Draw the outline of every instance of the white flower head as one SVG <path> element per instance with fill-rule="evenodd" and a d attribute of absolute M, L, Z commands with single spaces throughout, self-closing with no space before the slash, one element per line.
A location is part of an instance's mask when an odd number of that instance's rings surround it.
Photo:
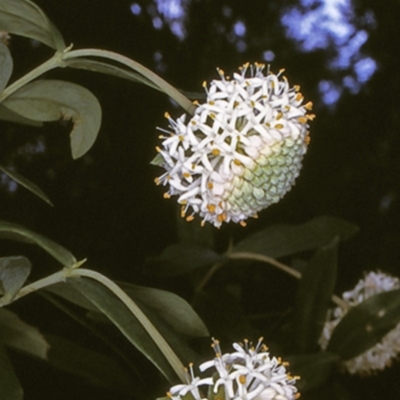
<path fill-rule="evenodd" d="M 212 80 L 209 87 L 203 83 L 208 98 L 205 103 L 197 105 L 193 115 L 188 122 L 185 114 L 175 121 L 166 113 L 171 131 L 165 131 L 169 136 L 162 135 L 162 146 L 156 148 L 160 155 L 158 164 L 165 168 L 166 172 L 156 179 L 156 183 L 168 186 L 168 190 L 163 196 L 167 198 L 176 195 L 182 207 L 181 215 L 189 221 L 193 220 L 195 214 L 199 214 L 203 224 L 207 221 L 219 228 L 223 222 L 231 221 L 244 225 L 247 218 L 256 216 L 259 211 L 280 200 L 291 188 L 301 168 L 301 163 L 309 142 L 308 122 L 314 118 L 314 114 L 306 114 L 312 107 L 312 102 L 303 105 L 303 97 L 298 86 L 290 88 L 287 79 L 282 75 L 283 69 L 277 74 L 270 73 L 269 68 L 264 76 L 264 64 L 246 64 L 230 79 L 225 76 L 223 71 L 218 69 L 220 79 Z"/>
<path fill-rule="evenodd" d="M 243 344 L 233 343 L 235 352 L 222 354 L 218 341 L 213 339 L 213 347 L 216 354 L 215 359 L 202 363 L 199 368 L 201 372 L 208 371 L 208 377 L 201 379 L 194 376 L 192 366 L 190 366 L 190 377 L 188 373 L 188 383 L 173 386 L 167 395 L 173 400 L 208 400 L 219 398 L 223 400 L 294 400 L 300 397 L 295 384 L 297 377 L 290 376 L 286 371 L 287 363 L 269 355 L 267 347 L 262 342 L 262 337 L 254 348 L 246 339 Z"/>
<path fill-rule="evenodd" d="M 349 309 L 360 304 L 369 298 L 379 293 L 386 292 L 400 288 L 400 283 L 399 279 L 378 271 L 379 272 L 369 272 L 364 278 L 359 281 L 353 290 L 343 293 L 342 298 L 347 305 L 347 309 L 338 307 L 331 311 L 328 320 L 325 324 L 322 335 L 320 339 L 320 344 L 323 349 L 327 348 L 330 339 L 335 328 L 346 314 Z M 400 353 L 400 322 L 396 327 L 383 337 L 381 341 L 360 355 L 343 363 L 343 367 L 351 374 L 366 375 L 382 370 L 391 365 L 392 361 L 397 358 Z"/>

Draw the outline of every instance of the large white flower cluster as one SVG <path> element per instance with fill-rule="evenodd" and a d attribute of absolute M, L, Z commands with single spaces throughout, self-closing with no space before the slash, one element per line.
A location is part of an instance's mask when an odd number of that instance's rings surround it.
<path fill-rule="evenodd" d="M 256 347 L 252 347 L 247 340 L 243 344 L 233 343 L 235 352 L 222 354 L 218 341 L 214 340 L 213 347 L 216 354 L 215 358 L 200 365 L 200 372 L 208 371 L 208 377 L 202 378 L 196 377 L 191 366 L 187 384 L 181 384 L 172 387 L 167 395 L 172 400 L 213 400 L 217 399 L 226 400 L 294 400 L 300 397 L 295 384 L 297 377 L 290 376 L 286 371 L 287 364 L 274 357 L 271 358 L 261 338 Z"/>
<path fill-rule="evenodd" d="M 349 309 L 360 304 L 369 298 L 379 293 L 386 292 L 400 288 L 400 282 L 398 278 L 379 272 L 369 272 L 364 279 L 361 279 L 353 290 L 343 293 L 342 297 L 348 308 L 337 307 L 331 313 L 330 319 L 325 324 L 322 335 L 320 339 L 320 344 L 323 349 L 327 348 L 330 339 L 335 328 L 346 314 Z M 386 335 L 385 335 L 381 341 L 371 348 L 358 356 L 343 363 L 344 368 L 351 374 L 368 375 L 377 371 L 382 370 L 391 365 L 392 361 L 400 355 L 400 323 Z"/>
<path fill-rule="evenodd" d="M 301 163 L 309 142 L 308 122 L 314 118 L 314 114 L 306 114 L 312 107 L 311 101 L 303 105 L 303 96 L 298 85 L 290 88 L 287 79 L 282 75 L 283 69 L 277 75 L 268 71 L 264 76 L 264 64 L 245 64 L 230 80 L 222 70 L 218 70 L 220 79 L 211 81 L 209 88 L 203 83 L 208 98 L 204 104 L 197 104 L 194 114 L 189 120 L 185 114 L 175 121 L 166 113 L 171 131 L 165 130 L 166 135 L 161 135 L 162 143 L 157 149 L 160 155 L 158 164 L 165 168 L 166 172 L 156 179 L 156 183 L 168 186 L 168 190 L 163 197 L 178 196 L 178 201 L 182 206 L 181 215 L 189 221 L 193 220 L 195 214 L 199 214 L 203 224 L 207 221 L 219 228 L 223 222 L 232 221 L 244 225 L 247 217 L 256 217 L 259 211 L 278 201 L 290 190 L 301 168 Z"/>

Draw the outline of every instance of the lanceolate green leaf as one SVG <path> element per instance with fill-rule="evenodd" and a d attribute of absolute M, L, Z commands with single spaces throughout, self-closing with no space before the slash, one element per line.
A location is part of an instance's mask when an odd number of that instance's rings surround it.
<path fill-rule="evenodd" d="M 337 259 L 337 240 L 335 239 L 327 246 L 319 249 L 310 261 L 302 274 L 298 289 L 294 311 L 294 319 L 295 325 L 293 330 L 297 333 L 294 338 L 299 353 L 309 353 L 318 350 L 318 343 L 326 318 L 336 281 Z"/>
<path fill-rule="evenodd" d="M 69 267 L 75 264 L 77 260 L 68 250 L 58 244 L 47 238 L 28 229 L 16 224 L 0 220 L 0 238 L 9 239 L 30 243 L 34 243 L 43 249 L 58 261 L 64 266 Z"/>
<path fill-rule="evenodd" d="M 366 351 L 382 340 L 382 338 L 400 323 L 400 289 L 378 294 L 372 297 L 355 307 L 350 309 L 342 320 L 336 327 L 331 337 L 327 350 L 337 354 L 344 360 L 353 358 Z"/>
<path fill-rule="evenodd" d="M 113 322 L 130 342 L 140 350 L 149 360 L 153 362 L 162 373 L 171 381 L 176 381 L 176 375 L 164 356 L 136 318 L 120 300 L 116 297 L 106 288 L 102 285 L 92 280 L 78 277 L 69 278 L 65 281 L 79 292 L 91 302 Z"/>
<path fill-rule="evenodd" d="M 61 51 L 65 48 L 65 44 L 61 35 L 57 28 L 52 23 L 38 6 L 29 0 L 0 0 L 0 31 L 3 31 L 18 35 L 24 36 L 41 42 L 57 50 Z"/>
<path fill-rule="evenodd" d="M 3 308 L 0 311 L 0 342 L 15 349 L 37 357 L 43 359 L 47 359 L 47 355 L 50 347 L 45 339 L 38 329 L 22 321 L 17 315 L 10 311 Z"/>
<path fill-rule="evenodd" d="M 12 72 L 13 67 L 13 63 L 11 55 L 9 50 L 7 46 L 0 42 L 0 93 L 3 91 L 7 84 Z"/>
<path fill-rule="evenodd" d="M 314 249 L 325 245 L 337 236 L 341 240 L 346 240 L 355 234 L 359 230 L 354 224 L 334 217 L 326 216 L 322 216 L 313 219 L 301 225 L 275 225 L 249 236 L 234 247 L 233 252 L 252 252 L 266 255 L 270 257 L 277 258 L 294 254 L 300 252 Z"/>
<path fill-rule="evenodd" d="M 1 342 L 0 345 L 0 400 L 23 400 L 23 391 L 17 378 L 14 372 L 13 367 L 9 358 L 6 350 L 3 344 Z"/>
<path fill-rule="evenodd" d="M 27 118 L 38 121 L 53 121 L 61 119 L 72 119 L 74 126 L 70 135 L 72 155 L 74 159 L 81 157 L 91 148 L 95 141 L 101 124 L 101 108 L 99 103 L 95 96 L 88 90 L 78 85 L 67 82 L 55 80 L 38 80 L 23 87 L 8 97 L 2 104 L 9 109 Z"/>
<path fill-rule="evenodd" d="M 0 258 L 0 286 L 4 295 L 7 300 L 11 300 L 18 292 L 22 287 L 29 275 L 31 270 L 31 263 L 27 258 L 20 256 L 15 257 L 6 257 Z"/>
<path fill-rule="evenodd" d="M 151 309 L 175 329 L 175 331 L 189 336 L 198 337 L 202 337 L 209 336 L 208 330 L 201 319 L 189 304 L 182 298 L 170 292 L 157 289 L 124 283 L 119 285 L 133 300 L 141 302 Z"/>
<path fill-rule="evenodd" d="M 53 205 L 50 200 L 44 192 L 35 184 L 26 178 L 22 176 L 16 172 L 5 168 L 4 166 L 0 165 L 0 171 L 1 171 L 7 175 L 16 182 L 37 196 L 50 205 Z"/>

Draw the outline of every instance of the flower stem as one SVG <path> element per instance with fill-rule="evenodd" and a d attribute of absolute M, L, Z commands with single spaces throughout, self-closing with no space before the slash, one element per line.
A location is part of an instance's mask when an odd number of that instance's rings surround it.
<path fill-rule="evenodd" d="M 301 279 L 302 276 L 300 272 L 278 261 L 271 257 L 260 254 L 248 252 L 232 252 L 225 255 L 230 259 L 234 260 L 237 259 L 256 261 L 267 263 L 274 266 L 297 279 Z M 335 295 L 332 295 L 332 301 L 337 305 L 343 309 L 347 309 L 347 304 L 339 297 Z"/>

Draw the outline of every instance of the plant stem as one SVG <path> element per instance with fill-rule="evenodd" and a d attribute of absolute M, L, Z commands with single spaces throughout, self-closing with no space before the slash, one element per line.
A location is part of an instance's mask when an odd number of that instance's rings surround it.
<path fill-rule="evenodd" d="M 235 259 L 239 260 L 240 259 L 256 261 L 267 263 L 274 266 L 299 280 L 302 276 L 300 272 L 278 261 L 273 258 L 263 255 L 255 253 L 247 252 L 233 252 L 225 254 L 230 259 Z M 345 310 L 347 309 L 347 304 L 339 297 L 335 295 L 332 295 L 332 301 L 341 308 Z"/>
<path fill-rule="evenodd" d="M 170 364 L 180 379 L 184 382 L 186 381 L 185 370 L 183 365 L 169 345 L 138 306 L 121 288 L 108 278 L 98 272 L 86 269 L 76 269 L 71 272 L 70 277 L 77 276 L 90 278 L 97 281 L 109 289 L 132 313 L 136 317 L 159 348 Z"/>

